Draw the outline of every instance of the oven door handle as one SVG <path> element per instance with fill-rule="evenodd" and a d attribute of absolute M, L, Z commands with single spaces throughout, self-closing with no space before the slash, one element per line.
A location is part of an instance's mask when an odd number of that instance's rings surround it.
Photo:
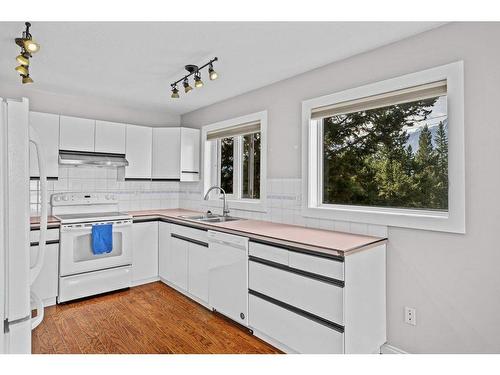
<path fill-rule="evenodd" d="M 100 223 L 94 223 L 76 224 L 72 224 L 62 225 L 61 228 L 61 232 L 71 232 L 86 231 L 90 231 L 94 225 L 104 224 L 108 224 L 109 223 L 98 222 Z M 127 222 L 125 223 L 118 223 L 120 224 L 110 223 L 111 224 L 113 224 L 113 229 L 118 228 L 123 229 L 121 228 L 131 227 L 132 223 L 133 222 Z"/>

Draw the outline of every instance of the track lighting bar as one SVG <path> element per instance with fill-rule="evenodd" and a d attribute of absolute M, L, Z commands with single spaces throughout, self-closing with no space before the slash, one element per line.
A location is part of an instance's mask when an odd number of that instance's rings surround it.
<path fill-rule="evenodd" d="M 214 70 L 213 65 L 214 62 L 218 61 L 216 56 L 205 64 L 201 66 L 191 65 L 186 65 L 185 68 L 189 73 L 171 84 L 172 92 L 171 98 L 179 98 L 179 91 L 177 85 L 182 82 L 184 88 L 186 93 L 190 92 L 193 88 L 189 83 L 189 77 L 194 76 L 194 87 L 199 88 L 203 86 L 204 84 L 201 78 L 201 70 L 206 67 L 209 67 L 208 71 L 210 80 L 214 80 L 218 78 L 218 73 Z"/>

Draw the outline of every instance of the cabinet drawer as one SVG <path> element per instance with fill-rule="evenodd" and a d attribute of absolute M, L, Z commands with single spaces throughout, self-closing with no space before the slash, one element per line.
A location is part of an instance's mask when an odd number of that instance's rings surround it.
<path fill-rule="evenodd" d="M 249 295 L 249 324 L 251 328 L 261 332 L 297 352 L 314 354 L 321 353 L 339 354 L 343 353 L 343 333 L 329 327 L 321 323 L 287 309 L 276 304 L 263 299 L 254 295 Z"/>
<path fill-rule="evenodd" d="M 253 290 L 303 310 L 340 325 L 343 324 L 343 287 L 331 283 L 300 275 L 287 270 L 277 268 L 251 260 L 249 263 L 249 288 Z"/>
<path fill-rule="evenodd" d="M 288 250 L 259 243 L 253 242 L 249 242 L 249 255 L 268 260 L 282 264 L 289 265 L 289 254 Z"/>
<path fill-rule="evenodd" d="M 170 231 L 172 235 L 176 235 L 197 241 L 202 242 L 208 245 L 207 231 L 202 230 L 174 224 L 171 224 Z"/>
<path fill-rule="evenodd" d="M 51 241 L 57 241 L 59 240 L 59 236 L 60 232 L 58 227 L 54 229 L 48 229 L 47 232 L 46 238 L 46 242 Z M 39 242 L 40 230 L 31 230 L 30 233 L 30 243 Z"/>
<path fill-rule="evenodd" d="M 344 280 L 344 262 L 332 259 L 290 251 L 289 254 L 289 266 L 309 272 L 332 278 L 340 280 Z"/>

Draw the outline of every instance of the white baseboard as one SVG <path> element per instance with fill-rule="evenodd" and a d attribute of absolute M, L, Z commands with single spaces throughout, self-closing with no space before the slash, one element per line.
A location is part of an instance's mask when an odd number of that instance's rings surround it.
<path fill-rule="evenodd" d="M 409 354 L 409 353 L 401 349 L 396 347 L 389 344 L 385 344 L 381 346 L 380 350 L 380 354 Z"/>
<path fill-rule="evenodd" d="M 158 276 L 154 276 L 156 277 L 146 278 L 148 279 L 135 280 L 131 282 L 131 287 L 133 287 L 150 283 L 155 282 L 160 280 L 160 277 Z"/>

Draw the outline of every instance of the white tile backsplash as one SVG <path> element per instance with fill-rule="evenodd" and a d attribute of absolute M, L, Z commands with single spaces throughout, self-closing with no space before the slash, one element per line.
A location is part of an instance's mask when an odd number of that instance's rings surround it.
<path fill-rule="evenodd" d="M 119 210 L 124 211 L 163 208 L 175 208 L 179 206 L 179 182 L 174 181 L 162 182 L 136 181 L 117 181 L 117 172 L 115 168 L 107 168 L 59 166 L 59 180 L 49 181 L 48 186 L 48 191 L 49 198 L 53 193 L 68 192 L 95 191 L 100 192 L 109 192 L 114 194 L 118 197 L 119 203 Z M 32 215 L 38 215 L 40 210 L 39 193 L 39 181 L 34 180 L 30 182 L 30 206 Z"/>
<path fill-rule="evenodd" d="M 302 216 L 302 179 L 267 179 L 267 208 L 266 212 L 254 212 L 242 210 L 232 209 L 229 202 L 230 213 L 235 216 L 303 226 L 351 233 L 381 236 L 387 236 L 387 227 L 383 226 L 360 223 L 321 219 L 306 217 Z M 179 207 L 204 211 L 209 209 L 213 212 L 220 213 L 220 208 L 215 209 L 206 205 L 202 198 L 202 190 L 201 183 L 179 183 Z"/>
<path fill-rule="evenodd" d="M 118 197 L 120 210 L 125 211 L 174 208 L 179 207 L 189 209 L 205 211 L 209 209 L 213 212 L 220 213 L 221 209 L 207 206 L 202 197 L 202 183 L 167 181 L 117 181 L 117 170 L 112 168 L 78 167 L 61 166 L 59 170 L 59 180 L 48 182 L 49 196 L 54 193 L 88 191 L 108 192 L 113 193 Z M 233 209 L 229 206 L 232 215 L 249 219 L 265 220 L 273 222 L 297 225 L 321 229 L 380 236 L 387 236 L 387 230 L 386 226 L 304 217 L 301 212 L 302 186 L 301 179 L 268 179 L 267 206 L 267 212 L 256 212 Z M 39 198 L 39 181 L 30 181 L 30 205 L 33 216 L 39 214 L 40 205 Z"/>

